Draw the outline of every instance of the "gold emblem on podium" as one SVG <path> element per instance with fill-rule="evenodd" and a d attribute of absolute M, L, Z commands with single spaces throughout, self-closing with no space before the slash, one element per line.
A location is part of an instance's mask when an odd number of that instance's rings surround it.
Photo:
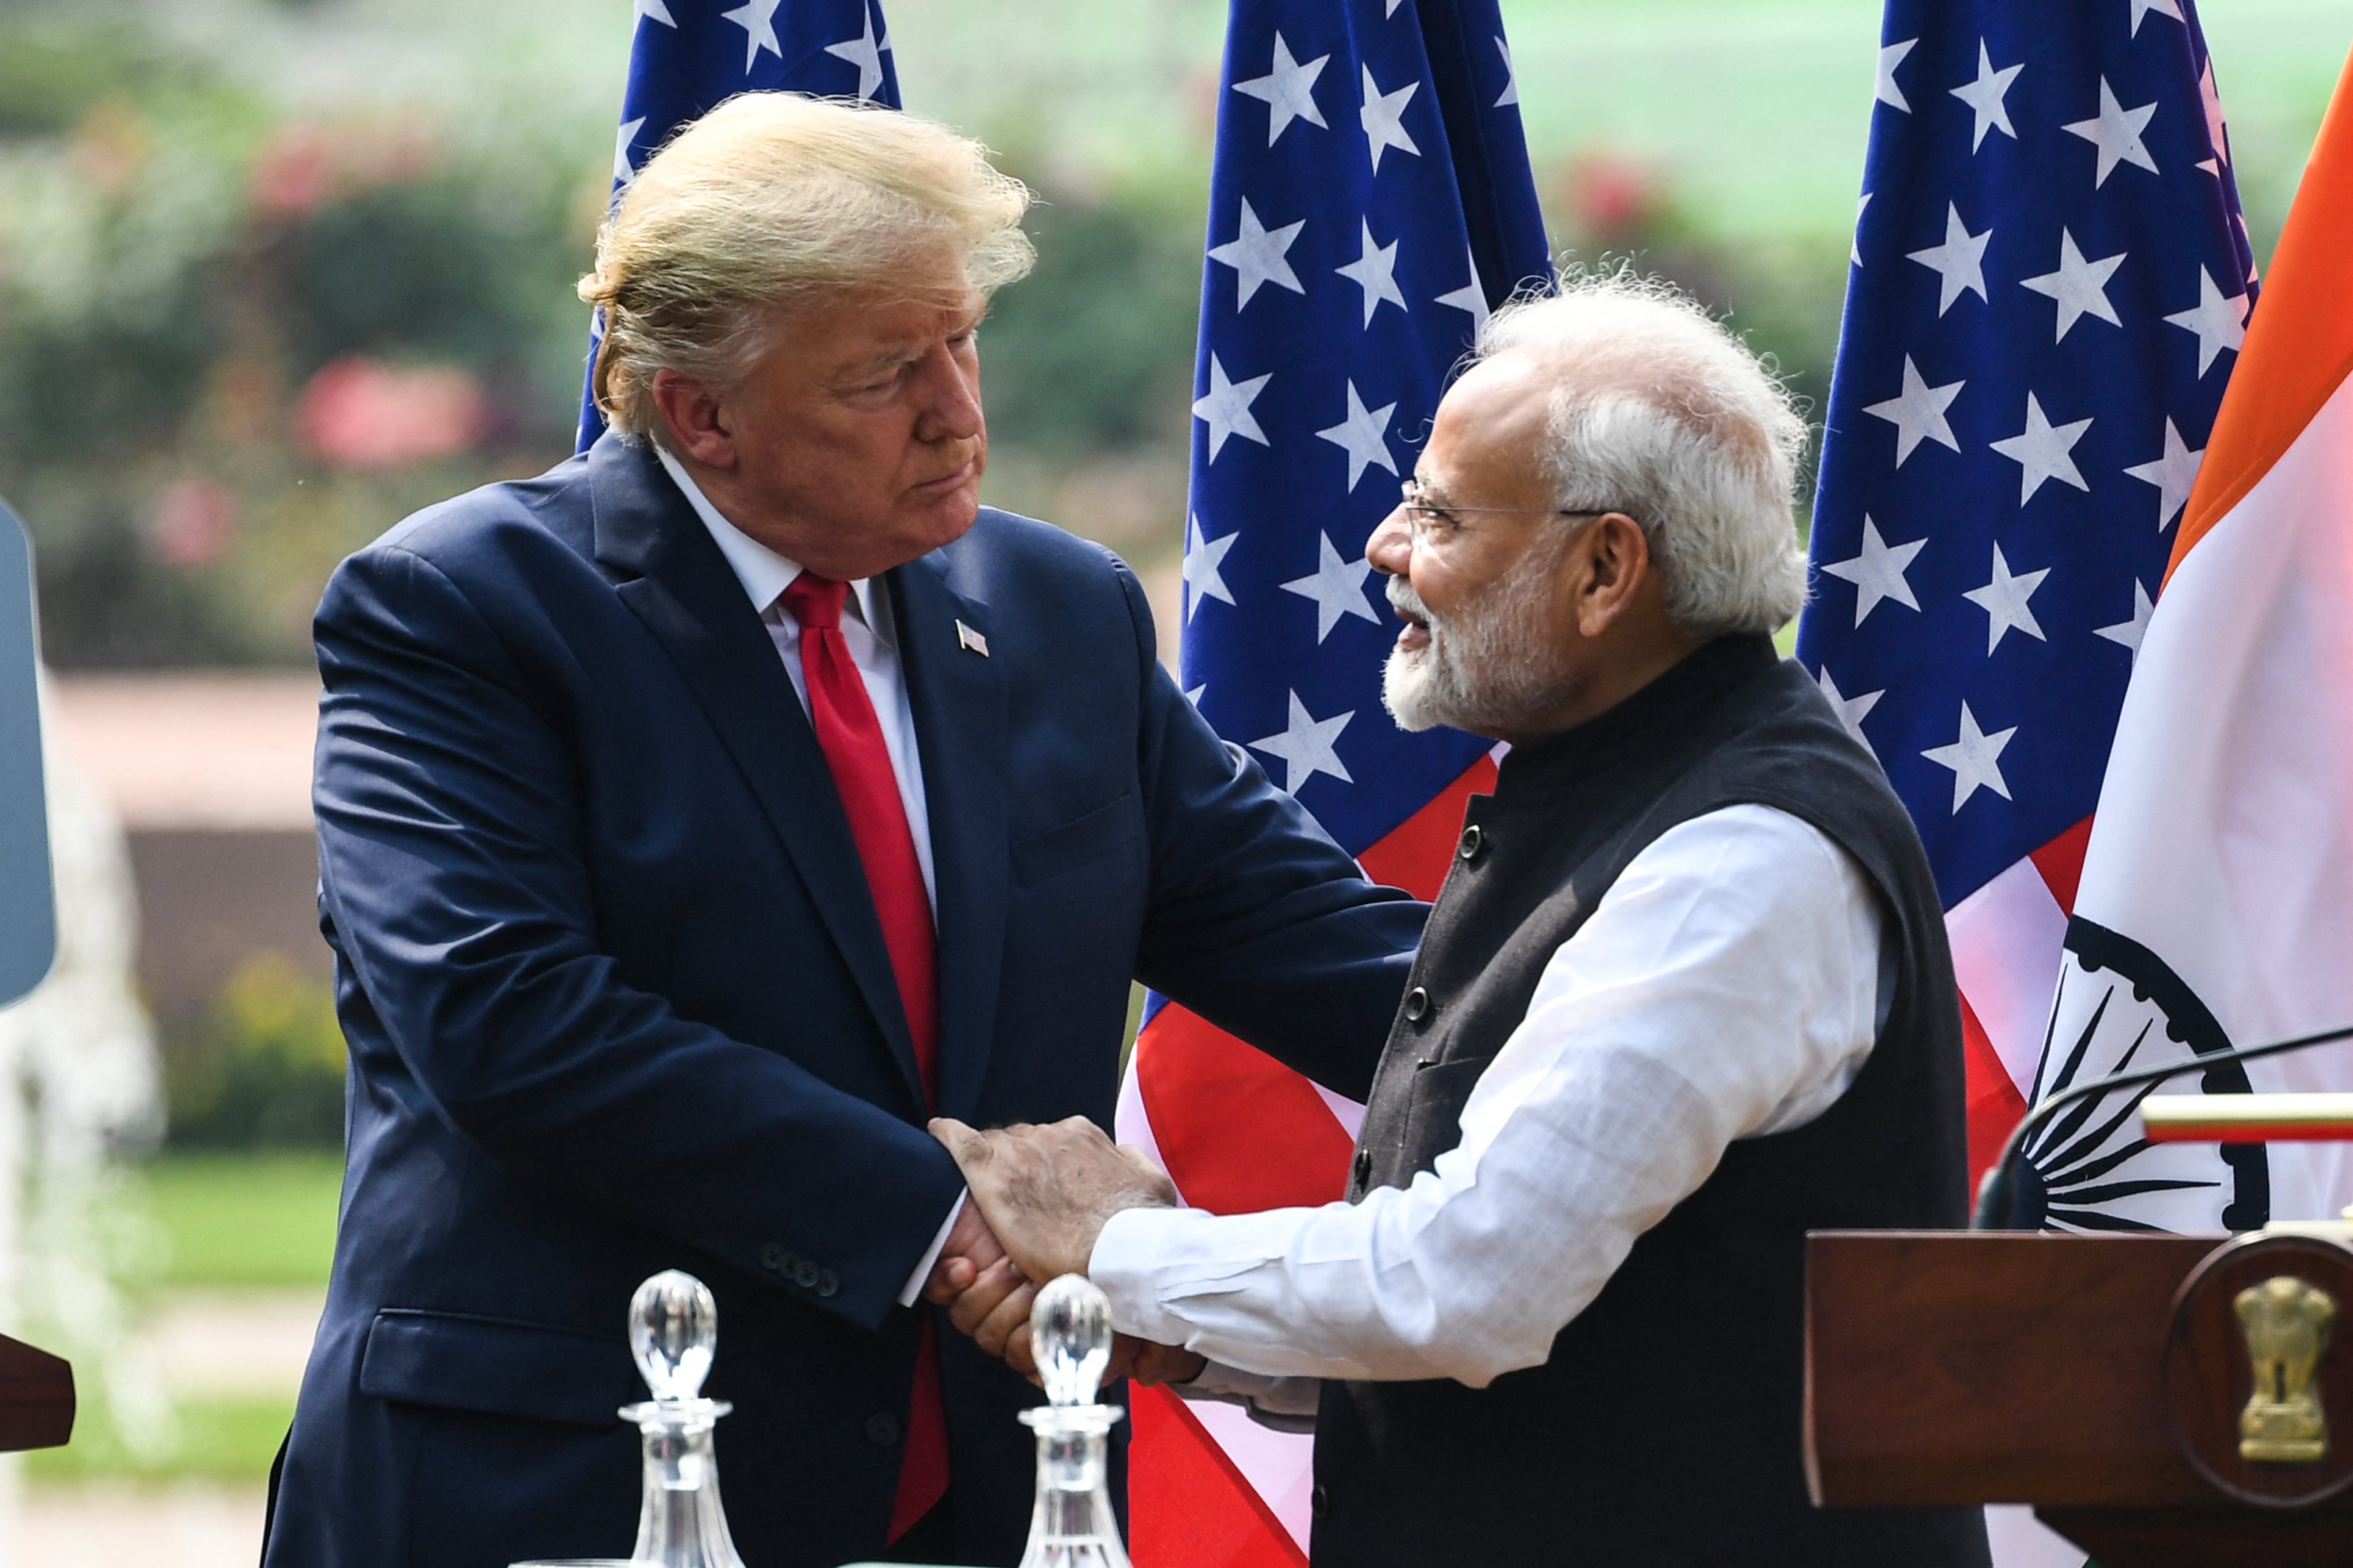
<path fill-rule="evenodd" d="M 2313 1463 L 2327 1455 L 2327 1419 L 2312 1378 L 2330 1335 L 2337 1304 L 2332 1294 L 2292 1275 L 2278 1275 L 2239 1291 L 2232 1303 L 2243 1331 L 2254 1375 L 2254 1389 L 2240 1417 L 2240 1455 L 2254 1463 Z"/>

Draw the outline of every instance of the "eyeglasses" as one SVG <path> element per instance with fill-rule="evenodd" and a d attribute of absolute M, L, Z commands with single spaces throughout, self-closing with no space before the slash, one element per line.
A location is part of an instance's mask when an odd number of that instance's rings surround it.
<path fill-rule="evenodd" d="M 1583 509 L 1535 509 L 1440 505 L 1428 500 L 1419 479 L 1409 479 L 1400 485 L 1400 510 L 1404 512 L 1413 543 L 1418 544 L 1435 530 L 1451 533 L 1461 528 L 1456 514 L 1522 515 L 1594 518 L 1614 512 L 1625 513 L 1626 509 L 1619 507 Z"/>

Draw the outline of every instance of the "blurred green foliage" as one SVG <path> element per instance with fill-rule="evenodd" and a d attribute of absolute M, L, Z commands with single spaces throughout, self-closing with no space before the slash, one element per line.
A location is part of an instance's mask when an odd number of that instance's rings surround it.
<path fill-rule="evenodd" d="M 174 1148 L 302 1146 L 339 1147 L 343 1138 L 346 1052 L 328 984 L 315 973 L 276 952 L 265 952 L 241 964 L 224 986 L 207 1027 L 164 1055 L 168 1144 Z"/>
<path fill-rule="evenodd" d="M 1200 216 L 1188 193 L 1145 192 L 1121 199 L 1040 203 L 1027 226 L 1039 251 L 1039 265 L 1029 279 L 998 297 L 982 333 L 991 439 L 1071 461 L 1095 451 L 1157 445 L 1182 449 L 1189 438 L 1190 391 L 1201 262 Z"/>
<path fill-rule="evenodd" d="M 592 163 L 425 114 L 316 119 L 286 114 L 216 59 L 163 49 L 111 7 L 39 6 L 0 14 L 0 479 L 37 535 L 47 655 L 63 667 L 292 661 L 306 657 L 309 611 L 332 562 L 417 507 L 487 479 L 543 468 L 568 448 L 585 323 L 570 285 L 586 261 L 602 189 Z M 393 458 L 336 447 L 371 408 L 322 409 L 320 372 L 339 362 L 385 367 L 390 387 L 459 388 L 460 405 Z M 431 367 L 440 382 L 401 383 L 396 373 Z"/>

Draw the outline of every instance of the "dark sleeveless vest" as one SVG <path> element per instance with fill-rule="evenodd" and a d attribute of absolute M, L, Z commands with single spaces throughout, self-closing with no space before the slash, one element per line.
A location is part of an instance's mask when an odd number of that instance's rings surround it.
<path fill-rule="evenodd" d="M 1546 1362 L 1473 1389 L 1453 1381 L 1325 1384 L 1317 1423 L 1313 1560 L 1318 1568 L 1445 1563 L 1603 1565 L 1608 1568 L 1958 1568 L 1989 1561 L 1978 1510 L 1821 1510 L 1809 1503 L 1801 1458 L 1803 1237 L 1810 1228 L 1954 1228 L 1965 1224 L 1962 1057 L 1957 1001 L 1937 896 L 1916 835 L 1873 757 L 1847 734 L 1810 679 L 1760 636 L 1719 638 L 1595 721 L 1507 755 L 1493 795 L 1475 798 L 1377 1075 L 1352 1173 L 1351 1200 L 1377 1185 L 1405 1185 L 1461 1141 L 1458 1118 L 1474 1081 L 1523 1017 L 1544 967 L 1639 852 L 1676 824 L 1737 803 L 1769 805 L 1811 824 L 1852 854 L 1880 894 L 1894 983 L 1887 1021 L 1856 1079 L 1826 1113 L 1798 1130 L 1733 1142 L 1709 1180 L 1640 1239 L 1597 1299 L 1561 1331 Z"/>

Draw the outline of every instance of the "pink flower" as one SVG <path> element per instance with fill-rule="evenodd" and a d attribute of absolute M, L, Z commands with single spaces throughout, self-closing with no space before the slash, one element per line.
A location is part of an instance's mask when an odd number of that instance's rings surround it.
<path fill-rule="evenodd" d="M 158 499 L 148 525 L 148 546 L 160 560 L 176 566 L 198 566 L 219 559 L 234 544 L 241 509 L 235 494 L 215 480 L 200 477 L 185 477 L 168 484 Z"/>
<path fill-rule="evenodd" d="M 284 127 L 272 135 L 257 157 L 249 177 L 249 198 L 256 210 L 273 216 L 298 216 L 310 211 L 332 194 L 336 171 L 334 148 L 326 132 L 313 126 L 296 124 Z"/>
<path fill-rule="evenodd" d="M 1605 151 L 1583 153 L 1571 164 L 1566 184 L 1570 210 L 1578 227 L 1592 238 L 1608 240 L 1633 237 L 1661 217 L 1664 195 L 1655 171 L 1630 158 Z"/>
<path fill-rule="evenodd" d="M 306 449 L 322 460 L 343 468 L 368 469 L 404 467 L 444 458 L 472 448 L 485 435 L 489 407 L 478 382 L 463 369 L 450 366 L 399 367 L 361 356 L 345 356 L 329 363 L 313 375 L 298 398 L 295 416 L 298 437 Z"/>

